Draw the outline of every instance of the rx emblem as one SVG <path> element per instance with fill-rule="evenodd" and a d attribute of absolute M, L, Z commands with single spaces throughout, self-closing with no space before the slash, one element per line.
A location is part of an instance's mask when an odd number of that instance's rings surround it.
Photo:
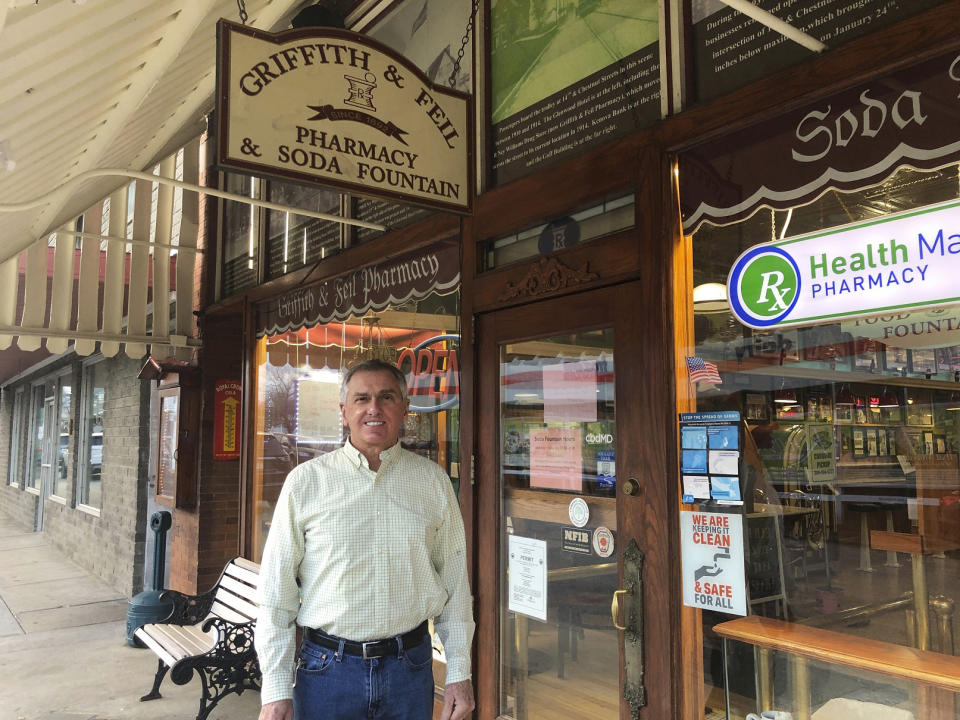
<path fill-rule="evenodd" d="M 372 73 L 367 72 L 364 78 L 346 75 L 344 77 L 348 83 L 348 97 L 344 100 L 344 104 L 366 110 L 376 111 L 372 101 L 372 90 L 377 87 L 376 76 Z"/>

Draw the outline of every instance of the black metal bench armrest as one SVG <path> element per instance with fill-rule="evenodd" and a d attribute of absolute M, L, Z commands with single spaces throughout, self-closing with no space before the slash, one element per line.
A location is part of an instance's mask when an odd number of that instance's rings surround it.
<path fill-rule="evenodd" d="M 174 590 L 164 590 L 159 598 L 173 601 L 173 608 L 169 616 L 162 621 L 164 623 L 178 625 L 193 625 L 203 620 L 210 612 L 215 597 L 216 587 L 200 595 L 190 595 Z"/>
<path fill-rule="evenodd" d="M 202 624 L 201 629 L 206 632 L 213 628 L 217 630 L 218 639 L 215 646 L 204 654 L 184 658 L 172 668 L 171 677 L 176 684 L 187 684 L 194 670 L 212 672 L 222 679 L 228 677 L 232 678 L 231 682 L 240 682 L 242 678 L 247 685 L 259 690 L 260 670 L 254 644 L 254 630 L 255 622 L 233 623 L 213 615 Z"/>

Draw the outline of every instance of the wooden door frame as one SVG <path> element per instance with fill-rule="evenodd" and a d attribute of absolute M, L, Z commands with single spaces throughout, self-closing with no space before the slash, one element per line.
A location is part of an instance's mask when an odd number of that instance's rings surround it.
<path fill-rule="evenodd" d="M 679 638 L 671 631 L 679 625 L 679 587 L 673 559 L 679 556 L 677 549 L 675 470 L 668 462 L 674 442 L 672 415 L 674 400 L 672 385 L 673 359 L 662 336 L 667 324 L 659 315 L 650 322 L 649 313 L 637 310 L 648 307 L 651 284 L 635 281 L 479 315 L 477 345 L 481 348 L 477 364 L 477 539 L 484 550 L 476 559 L 478 667 L 486 671 L 477 674 L 478 718 L 497 718 L 499 685 L 500 528 L 499 447 L 494 428 L 498 427 L 499 342 L 608 326 L 614 326 L 617 425 L 618 429 L 617 464 L 618 486 L 631 476 L 639 479 L 644 492 L 634 498 L 618 492 L 618 544 L 623 550 L 633 537 L 644 552 L 645 678 L 648 702 L 639 718 L 676 718 L 680 697 L 676 669 L 679 658 Z M 545 332 L 541 323 L 530 320 L 545 313 L 556 321 Z M 622 717 L 630 717 L 621 700 Z M 621 669 L 620 686 L 626 681 Z M 632 441 L 642 435 L 643 442 Z"/>

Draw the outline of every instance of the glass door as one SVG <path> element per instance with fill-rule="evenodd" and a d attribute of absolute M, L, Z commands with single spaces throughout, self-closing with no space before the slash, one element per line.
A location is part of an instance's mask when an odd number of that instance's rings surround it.
<path fill-rule="evenodd" d="M 501 714 L 532 720 L 574 716 L 616 720 L 619 716 L 618 631 L 611 619 L 611 600 L 617 587 L 615 469 L 616 442 L 613 329 L 608 327 L 531 340 L 500 344 L 500 468 L 501 520 L 507 542 L 502 546 L 500 570 L 502 674 Z"/>
<path fill-rule="evenodd" d="M 479 391 L 480 523 L 496 518 L 498 544 L 495 555 L 482 552 L 478 567 L 481 620 L 495 625 L 495 632 L 479 632 L 479 657 L 483 667 L 498 668 L 496 681 L 480 689 L 495 712 L 489 716 L 519 720 L 552 720 L 557 717 L 602 720 L 626 719 L 648 704 L 644 676 L 644 614 L 663 599 L 644 592 L 643 569 L 645 554 L 662 568 L 668 543 L 656 544 L 644 517 L 659 501 L 665 478 L 638 475 L 642 453 L 663 448 L 643 448 L 644 414 L 638 411 L 642 377 L 635 366 L 638 335 L 631 327 L 633 317 L 616 309 L 634 296 L 632 284 L 486 315 L 479 324 Z M 661 702 L 669 706 L 670 683 L 663 685 Z"/>

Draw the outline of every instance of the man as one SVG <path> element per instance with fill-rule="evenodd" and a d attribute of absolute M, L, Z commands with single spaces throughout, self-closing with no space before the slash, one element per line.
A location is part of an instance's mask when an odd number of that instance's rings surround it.
<path fill-rule="evenodd" d="M 470 648 L 474 627 L 467 576 L 464 532 L 458 504 L 448 476 L 435 463 L 401 448 L 399 442 L 409 404 L 404 375 L 389 363 L 373 360 L 360 363 L 345 373 L 340 390 L 340 410 L 350 436 L 342 448 L 298 466 L 289 475 L 280 494 L 264 552 L 260 578 L 260 609 L 254 640 L 263 674 L 260 720 L 429 720 L 433 714 L 432 650 L 425 622 L 432 617 L 446 652 L 447 670 L 443 720 L 467 718 L 475 706 L 470 671 Z M 296 622 L 302 625 L 304 638 L 294 666 Z"/>

